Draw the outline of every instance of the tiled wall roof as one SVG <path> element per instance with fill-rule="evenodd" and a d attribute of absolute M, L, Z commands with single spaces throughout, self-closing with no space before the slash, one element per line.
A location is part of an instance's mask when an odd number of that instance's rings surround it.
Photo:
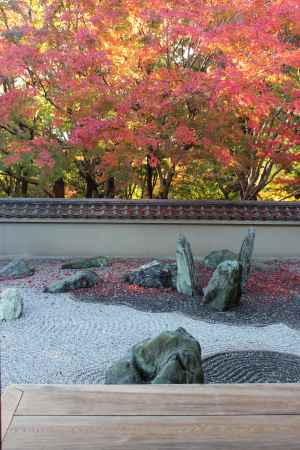
<path fill-rule="evenodd" d="M 138 200 L 134 201 L 126 200 L 92 199 L 75 200 L 55 199 L 6 199 L 0 199 L 0 221 L 21 219 L 22 220 L 57 219 L 70 220 L 83 219 L 87 220 L 91 219 L 98 220 L 104 219 L 113 220 L 128 220 L 132 219 L 137 220 L 199 220 L 242 221 L 253 222 L 257 221 L 288 222 L 300 222 L 300 202 L 265 202 L 243 201 L 230 202 L 226 201 L 188 201 L 166 200 Z"/>

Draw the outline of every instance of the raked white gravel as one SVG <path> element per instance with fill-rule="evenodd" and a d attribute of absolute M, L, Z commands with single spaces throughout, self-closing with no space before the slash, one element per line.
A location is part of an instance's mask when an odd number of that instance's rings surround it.
<path fill-rule="evenodd" d="M 105 370 L 115 361 L 124 355 L 132 345 L 148 337 L 152 337 L 167 329 L 173 330 L 182 326 L 200 342 L 204 357 L 218 352 L 242 350 L 265 350 L 291 353 L 300 356 L 300 332 L 281 324 L 277 324 L 265 327 L 231 326 L 220 324 L 213 324 L 192 319 L 178 313 L 144 313 L 125 306 L 104 305 L 95 303 L 74 302 L 67 294 L 54 295 L 41 293 L 30 289 L 23 289 L 24 297 L 24 311 L 21 319 L 0 323 L 1 335 L 1 378 L 2 389 L 10 383 L 103 383 Z"/>

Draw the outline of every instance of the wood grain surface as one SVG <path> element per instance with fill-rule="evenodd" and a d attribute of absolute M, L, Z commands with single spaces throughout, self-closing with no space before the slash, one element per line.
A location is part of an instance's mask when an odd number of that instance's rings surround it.
<path fill-rule="evenodd" d="M 54 385 L 19 385 L 6 391 L 4 401 L 4 415 L 7 433 L 3 441 L 3 450 L 172 450 L 184 449 L 192 450 L 300 450 L 300 384 L 244 385 L 162 385 L 152 386 Z"/>

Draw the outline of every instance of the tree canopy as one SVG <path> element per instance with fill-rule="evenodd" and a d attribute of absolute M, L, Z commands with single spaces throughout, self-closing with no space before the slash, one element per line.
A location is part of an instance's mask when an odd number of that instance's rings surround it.
<path fill-rule="evenodd" d="M 103 197 L 146 198 L 238 198 L 242 199 L 275 198 L 296 199 L 300 193 L 300 0 L 169 0 L 17 0 L 0 0 L 0 192 L 4 195 L 30 195 Z"/>

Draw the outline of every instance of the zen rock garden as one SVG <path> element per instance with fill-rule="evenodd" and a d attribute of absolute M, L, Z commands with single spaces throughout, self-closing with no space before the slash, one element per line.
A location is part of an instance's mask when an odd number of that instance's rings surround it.
<path fill-rule="evenodd" d="M 183 234 L 174 244 L 174 259 L 163 260 L 108 258 L 104 256 L 61 260 L 36 260 L 25 258 L 18 258 L 0 266 L 0 317 L 3 342 L 1 356 L 4 363 L 4 386 L 10 383 L 60 383 L 161 384 L 256 382 L 300 382 L 300 261 L 269 261 L 259 262 L 253 259 L 256 231 L 251 227 L 240 244 L 240 250 L 236 253 L 229 249 L 214 249 L 204 259 L 194 258 L 191 244 Z"/>
<path fill-rule="evenodd" d="M 246 282 L 250 273 L 252 256 L 254 247 L 255 231 L 251 228 L 242 244 L 238 257 L 232 252 L 228 250 L 214 251 L 204 259 L 204 264 L 208 267 L 213 267 L 215 270 L 206 288 L 203 288 L 196 270 L 191 245 L 184 235 L 179 235 L 176 248 L 176 264 L 166 264 L 155 260 L 124 274 L 123 279 L 127 283 L 145 288 L 174 288 L 180 293 L 192 297 L 198 297 L 204 294 L 203 299 L 203 304 L 220 312 L 239 305 L 242 287 Z M 69 269 L 77 271 L 70 275 L 52 283 L 44 288 L 44 292 L 51 293 L 61 293 L 81 289 L 94 287 L 100 281 L 97 274 L 91 268 L 102 268 L 108 266 L 108 257 L 96 257 L 94 258 L 85 258 L 67 262 L 62 264 L 60 269 Z M 35 271 L 27 262 L 21 259 L 16 259 L 0 270 L 0 277 L 18 278 L 33 275 Z"/>

